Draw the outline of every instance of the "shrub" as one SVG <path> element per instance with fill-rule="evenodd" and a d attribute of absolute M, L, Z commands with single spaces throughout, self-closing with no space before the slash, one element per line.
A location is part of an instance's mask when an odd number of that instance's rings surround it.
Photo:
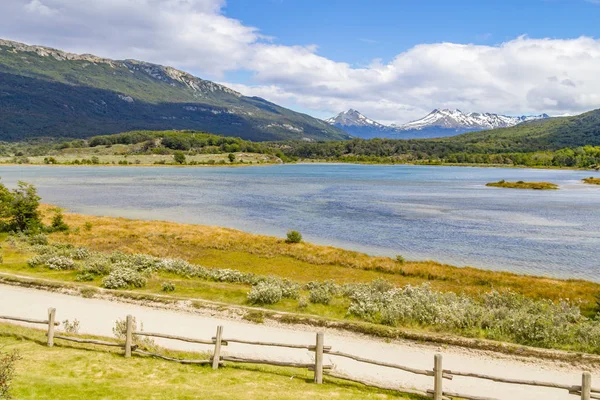
<path fill-rule="evenodd" d="M 14 376 L 15 366 L 16 362 L 21 359 L 20 355 L 15 351 L 7 353 L 0 352 L 0 399 L 10 399 L 12 398 L 10 394 L 11 383 Z"/>
<path fill-rule="evenodd" d="M 405 259 L 402 255 L 397 255 L 396 257 L 396 261 L 400 264 L 402 265 L 405 264 L 406 260 Z"/>
<path fill-rule="evenodd" d="M 52 220 L 51 225 L 51 229 L 54 231 L 65 231 L 69 230 L 69 226 L 64 222 L 63 213 L 59 210 L 57 210 Z"/>
<path fill-rule="evenodd" d="M 298 299 L 298 308 L 303 309 L 307 308 L 309 304 L 307 303 L 309 303 L 307 298 L 303 296 Z"/>
<path fill-rule="evenodd" d="M 27 242 L 31 245 L 48 245 L 48 238 L 45 234 L 41 233 L 39 234 L 31 235 L 27 237 Z"/>
<path fill-rule="evenodd" d="M 229 153 L 228 156 L 229 161 L 232 163 L 234 162 L 236 158 L 235 154 L 231 153 Z"/>
<path fill-rule="evenodd" d="M 87 231 L 91 231 L 93 226 L 91 222 L 87 221 L 84 225 L 84 229 Z"/>
<path fill-rule="evenodd" d="M 181 151 L 175 151 L 173 154 L 174 162 L 178 164 L 184 164 L 186 160 L 186 158 L 183 152 Z"/>
<path fill-rule="evenodd" d="M 119 289 L 131 287 L 140 288 L 146 286 L 146 279 L 138 272 L 132 269 L 123 267 L 119 267 L 112 270 L 107 277 L 104 278 L 102 282 L 103 287 L 110 289 Z"/>
<path fill-rule="evenodd" d="M 248 294 L 248 299 L 250 303 L 255 304 L 274 304 L 279 302 L 282 298 L 282 292 L 281 288 L 277 285 L 272 283 L 265 282 L 261 282 L 254 286 Z"/>
<path fill-rule="evenodd" d="M 54 256 L 49 258 L 46 262 L 46 264 L 50 269 L 55 270 L 73 270 L 76 266 L 74 261 L 70 258 L 63 256 Z"/>
<path fill-rule="evenodd" d="M 300 243 L 302 240 L 302 236 L 299 232 L 294 230 L 290 230 L 289 232 L 288 230 L 286 242 L 289 243 Z"/>
<path fill-rule="evenodd" d="M 329 304 L 333 296 L 331 292 L 327 287 L 323 286 L 319 286 L 310 290 L 309 295 L 309 302 L 317 304 L 322 304 L 326 305 Z"/>
<path fill-rule="evenodd" d="M 63 330 L 68 333 L 75 334 L 79 332 L 80 325 L 80 321 L 76 319 L 75 319 L 71 322 L 67 319 L 62 322 L 63 326 Z"/>
<path fill-rule="evenodd" d="M 87 271 L 83 271 L 78 274 L 75 279 L 77 280 L 75 281 L 84 282 L 93 281 L 95 277 L 95 274 L 92 273 Z"/>
<path fill-rule="evenodd" d="M 175 291 L 175 286 L 173 283 L 169 282 L 163 282 L 162 285 L 162 291 L 165 292 L 171 292 Z"/>

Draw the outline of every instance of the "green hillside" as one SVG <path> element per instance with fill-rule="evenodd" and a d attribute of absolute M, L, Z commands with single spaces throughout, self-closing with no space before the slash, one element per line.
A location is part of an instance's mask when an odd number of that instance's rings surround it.
<path fill-rule="evenodd" d="M 286 109 L 260 98 L 244 96 L 226 87 L 171 68 L 133 60 L 117 61 L 89 55 L 77 55 L 43 47 L 26 45 L 0 39 L 0 140 L 18 140 L 42 136 L 84 138 L 102 134 L 108 134 L 140 129 L 158 130 L 169 129 L 191 129 L 261 141 L 268 140 L 338 140 L 350 138 L 346 133 L 318 119 Z"/>
<path fill-rule="evenodd" d="M 524 123 L 508 128 L 462 134 L 458 136 L 441 140 L 445 142 L 464 145 L 466 151 L 496 153 L 501 152 L 529 152 L 547 150 L 556 150 L 568 147 L 576 147 L 589 145 L 600 146 L 600 110 L 595 110 L 577 116 L 546 119 Z"/>

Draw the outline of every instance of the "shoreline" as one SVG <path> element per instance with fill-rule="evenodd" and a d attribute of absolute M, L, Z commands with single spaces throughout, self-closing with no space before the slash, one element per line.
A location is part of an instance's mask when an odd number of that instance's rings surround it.
<path fill-rule="evenodd" d="M 300 160 L 296 162 L 248 163 L 224 164 L 183 164 L 179 165 L 173 164 L 115 164 L 111 163 L 101 164 L 71 164 L 61 163 L 55 164 L 33 163 L 10 163 L 0 162 L 0 166 L 9 166 L 13 167 L 26 166 L 51 167 L 147 167 L 170 168 L 204 168 L 227 167 L 232 168 L 255 167 L 263 167 L 283 165 L 350 165 L 373 166 L 400 166 L 445 167 L 484 168 L 507 169 L 523 169 L 544 170 L 557 171 L 555 170 L 596 172 L 600 174 L 600 171 L 596 169 L 573 167 L 547 166 L 527 166 L 504 164 L 478 164 L 456 163 L 416 163 L 414 162 L 396 163 L 361 162 L 357 161 L 347 162 L 336 160 L 331 161 L 318 159 L 313 161 L 307 160 Z"/>

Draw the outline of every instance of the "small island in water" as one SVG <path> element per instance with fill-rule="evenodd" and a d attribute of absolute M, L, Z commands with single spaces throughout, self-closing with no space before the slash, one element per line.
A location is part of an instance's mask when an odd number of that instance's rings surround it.
<path fill-rule="evenodd" d="M 544 190 L 558 190 L 558 185 L 550 182 L 527 182 L 521 181 L 513 182 L 509 182 L 502 180 L 497 182 L 487 183 L 486 186 L 491 187 L 509 188 L 518 189 Z"/>
<path fill-rule="evenodd" d="M 590 177 L 588 178 L 584 178 L 583 181 L 584 183 L 591 184 L 600 185 L 600 177 Z"/>

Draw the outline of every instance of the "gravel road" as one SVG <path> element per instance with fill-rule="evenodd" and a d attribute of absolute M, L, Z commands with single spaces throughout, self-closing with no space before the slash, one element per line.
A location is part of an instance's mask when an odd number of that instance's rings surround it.
<path fill-rule="evenodd" d="M 141 306 L 106 300 L 85 298 L 34 289 L 0 285 L 0 315 L 7 315 L 45 319 L 48 307 L 56 307 L 58 321 L 78 319 L 81 323 L 80 333 L 110 336 L 116 319 L 122 319 L 128 314 L 134 315 L 146 331 L 201 338 L 214 337 L 217 325 L 224 325 L 224 338 L 231 338 L 300 344 L 313 344 L 315 339 L 315 328 L 259 325 L 246 322 Z M 484 351 L 414 343 L 407 341 L 395 341 L 390 343 L 344 332 L 327 331 L 325 335 L 325 345 L 330 345 L 335 350 L 351 353 L 360 356 L 425 369 L 432 369 L 434 354 L 439 352 L 444 355 L 444 368 L 521 379 L 549 381 L 571 385 L 580 385 L 582 370 L 560 362 L 513 357 Z M 579 398 L 559 389 L 548 389 L 498 383 L 470 378 L 455 377 L 452 381 L 444 380 L 444 388 L 452 392 L 514 400 L 536 399 L 553 400 L 575 400 Z M 333 356 L 325 355 L 325 362 L 334 364 L 336 371 L 364 379 L 410 388 L 425 390 L 432 388 L 433 378 L 403 372 L 383 367 L 373 366 Z M 223 349 L 225 354 L 249 356 L 305 362 L 313 361 L 313 353 L 302 350 L 251 346 L 233 343 Z M 182 350 L 207 351 L 213 347 L 174 341 L 156 339 L 157 343 L 165 347 Z M 593 370 L 593 386 L 600 387 L 600 370 Z"/>

